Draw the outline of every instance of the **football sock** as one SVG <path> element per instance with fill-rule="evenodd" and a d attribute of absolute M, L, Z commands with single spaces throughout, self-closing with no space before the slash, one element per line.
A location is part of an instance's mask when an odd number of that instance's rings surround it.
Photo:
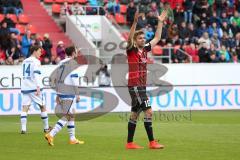
<path fill-rule="evenodd" d="M 41 112 L 41 118 L 43 122 L 43 125 L 44 129 L 49 129 L 48 120 L 48 116 L 46 110 L 45 112 Z"/>
<path fill-rule="evenodd" d="M 74 121 L 68 121 L 67 128 L 68 128 L 68 132 L 70 137 L 70 140 L 75 140 L 76 139 L 75 136 L 75 126 Z"/>
<path fill-rule="evenodd" d="M 26 131 L 27 117 L 27 113 L 25 112 L 21 112 L 21 129 L 22 131 Z"/>
<path fill-rule="evenodd" d="M 62 128 L 66 125 L 67 121 L 67 120 L 64 116 L 63 118 L 59 119 L 57 123 L 56 123 L 54 127 L 50 132 L 50 134 L 49 132 L 50 136 L 54 137 L 59 131 L 61 131 Z"/>
<path fill-rule="evenodd" d="M 132 120 L 130 119 L 128 123 L 128 136 L 127 141 L 128 143 L 133 142 L 133 139 L 135 131 L 137 121 Z"/>
<path fill-rule="evenodd" d="M 153 141 L 154 139 L 153 135 L 152 122 L 152 118 L 146 118 L 145 116 L 144 121 L 144 123 L 145 129 L 147 133 L 149 141 Z"/>

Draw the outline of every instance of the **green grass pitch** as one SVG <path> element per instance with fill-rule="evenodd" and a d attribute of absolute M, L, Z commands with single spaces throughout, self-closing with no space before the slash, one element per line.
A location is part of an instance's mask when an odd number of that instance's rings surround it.
<path fill-rule="evenodd" d="M 18 116 L 0 116 L 0 160 L 23 160 L 27 159 L 42 160 L 64 160 L 68 159 L 73 160 L 159 160 L 240 160 L 240 111 L 196 111 L 190 112 L 184 112 L 167 112 L 155 113 L 155 118 L 153 123 L 155 138 L 160 140 L 166 147 L 162 150 L 149 150 L 147 147 L 147 138 L 143 123 L 140 119 L 138 123 L 135 136 L 135 141 L 146 148 L 139 150 L 127 150 L 124 148 L 127 134 L 127 115 L 120 113 L 113 113 L 88 121 L 76 122 L 76 136 L 80 139 L 85 141 L 85 145 L 69 145 L 67 129 L 62 130 L 55 138 L 55 147 L 48 146 L 44 138 L 40 116 L 36 115 L 32 115 L 28 116 L 28 132 L 25 136 L 20 134 L 20 125 Z M 53 115 L 49 117 L 51 127 L 55 124 L 57 118 Z"/>

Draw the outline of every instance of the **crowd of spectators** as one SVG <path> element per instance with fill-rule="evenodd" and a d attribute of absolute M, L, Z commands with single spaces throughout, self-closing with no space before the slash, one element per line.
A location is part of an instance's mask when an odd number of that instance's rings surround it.
<path fill-rule="evenodd" d="M 167 55 L 171 54 L 172 62 L 176 63 L 185 62 L 189 62 L 189 58 L 182 52 L 185 52 L 191 56 L 199 58 L 196 61 L 203 62 L 210 62 L 214 63 L 221 62 L 238 62 L 240 58 L 240 46 L 239 42 L 240 38 L 240 17 L 239 13 L 240 9 L 240 2 L 235 0 L 168 0 L 137 0 L 139 1 L 134 0 L 129 2 L 126 15 L 127 21 L 130 26 L 133 21 L 134 15 L 138 6 L 139 11 L 142 15 L 139 19 L 137 29 L 144 29 L 146 40 L 149 41 L 153 38 L 157 23 L 157 17 L 163 9 L 168 9 L 168 18 L 164 23 L 162 37 L 159 45 L 163 47 L 173 47 L 173 49 L 163 49 L 163 55 L 167 56 Z M 176 33 L 174 36 L 168 34 L 168 29 L 170 26 L 174 28 Z M 163 62 L 168 62 L 168 59 L 163 59 Z M 181 51 L 177 50 L 181 49 Z"/>
<path fill-rule="evenodd" d="M 59 41 L 56 50 L 56 56 L 52 56 L 52 49 L 53 45 L 50 39 L 50 35 L 47 33 L 42 36 L 42 37 L 38 34 L 32 34 L 30 28 L 31 25 L 26 25 L 24 35 L 21 36 L 19 31 L 16 27 L 16 21 L 15 23 L 9 15 L 18 15 L 24 12 L 23 11 L 22 4 L 20 0 L 0 0 L 0 14 L 5 16 L 0 21 L 0 65 L 8 65 L 21 64 L 22 61 L 30 56 L 29 51 L 31 46 L 38 45 L 42 47 L 42 55 L 40 61 L 44 64 L 56 64 L 62 59 L 64 59 L 65 55 L 64 49 L 64 45 L 62 41 Z"/>

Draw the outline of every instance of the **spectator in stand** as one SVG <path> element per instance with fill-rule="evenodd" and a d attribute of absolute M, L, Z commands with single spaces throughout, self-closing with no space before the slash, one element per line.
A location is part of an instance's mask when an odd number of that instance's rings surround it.
<path fill-rule="evenodd" d="M 203 44 L 201 48 L 200 48 L 198 52 L 199 60 L 200 63 L 206 63 L 210 61 L 209 56 L 209 51 L 207 47 L 209 47 L 205 44 Z"/>
<path fill-rule="evenodd" d="M 5 64 L 6 56 L 5 52 L 1 47 L 0 45 L 0 65 L 1 65 Z"/>
<path fill-rule="evenodd" d="M 173 43 L 167 42 L 167 44 L 163 49 L 163 56 L 166 56 L 164 57 L 168 56 L 170 58 L 162 58 L 162 63 L 170 63 L 170 61 L 174 63 L 177 63 L 178 62 L 176 56 L 175 58 L 174 50 L 172 44 Z"/>
<path fill-rule="evenodd" d="M 196 29 L 192 23 L 189 23 L 188 25 L 189 39 L 190 42 L 194 42 L 198 40 L 197 34 L 197 30 Z"/>
<path fill-rule="evenodd" d="M 184 10 L 185 8 L 184 15 L 184 19 L 186 23 L 192 23 L 192 14 L 193 4 L 192 0 L 184 0 L 183 5 Z"/>
<path fill-rule="evenodd" d="M 232 25 L 234 21 L 236 23 L 239 28 L 240 26 L 240 19 L 238 11 L 235 11 L 234 14 L 235 15 L 230 18 L 230 22 Z"/>
<path fill-rule="evenodd" d="M 228 34 L 225 32 L 223 32 L 223 36 L 221 40 L 221 45 L 225 45 L 223 46 L 227 47 L 228 51 L 230 48 L 230 42 Z"/>
<path fill-rule="evenodd" d="M 238 56 L 236 53 L 233 53 L 231 62 L 234 63 L 240 63 Z"/>
<path fill-rule="evenodd" d="M 195 43 L 191 42 L 193 43 L 189 43 L 191 44 L 185 48 L 186 54 L 187 52 L 190 56 L 194 56 L 198 55 L 198 49 L 196 47 Z"/>
<path fill-rule="evenodd" d="M 23 8 L 22 4 L 20 0 L 13 0 L 13 4 L 15 13 L 17 16 L 22 13 L 23 13 Z"/>
<path fill-rule="evenodd" d="M 157 18 L 151 10 L 149 13 L 148 11 L 147 17 L 147 21 L 149 22 L 147 22 L 152 28 L 155 33 L 155 29 L 156 27 L 158 22 Z"/>
<path fill-rule="evenodd" d="M 211 45 L 215 46 L 214 47 L 219 49 L 221 44 L 219 38 L 218 39 L 218 34 L 217 33 L 213 33 L 213 36 L 211 38 Z M 211 46 L 210 47 L 211 49 Z"/>
<path fill-rule="evenodd" d="M 147 27 L 146 25 L 145 37 L 147 42 L 151 42 L 149 41 L 152 40 L 154 36 L 154 33 L 152 28 L 149 24 Z"/>
<path fill-rule="evenodd" d="M 12 4 L 12 0 L 2 0 L 3 9 L 3 13 L 5 14 L 10 13 L 14 14 L 15 13 L 15 9 L 13 5 Z"/>
<path fill-rule="evenodd" d="M 227 6 L 226 0 L 215 0 L 215 3 L 217 16 L 220 16 L 223 12 L 227 12 L 226 6 Z"/>
<path fill-rule="evenodd" d="M 9 42 L 9 36 L 10 32 L 8 27 L 7 29 L 7 23 L 3 21 L 1 24 L 0 33 L 0 45 L 5 52 L 8 48 L 9 43 L 8 45 Z"/>
<path fill-rule="evenodd" d="M 215 22 L 219 28 L 221 25 L 221 19 L 218 17 L 216 12 L 214 11 L 212 15 L 209 20 L 210 25 L 211 24 Z"/>
<path fill-rule="evenodd" d="M 240 11 L 240 1 L 239 0 L 235 0 L 235 3 L 236 9 L 239 13 Z"/>
<path fill-rule="evenodd" d="M 157 3 L 153 1 L 150 6 L 150 8 L 149 12 L 152 12 L 154 17 L 155 17 L 159 16 L 158 7 L 157 8 Z"/>
<path fill-rule="evenodd" d="M 212 51 L 213 52 L 210 52 L 209 62 L 212 63 L 219 63 L 220 62 L 218 57 L 216 56 L 216 52 Z"/>
<path fill-rule="evenodd" d="M 183 43 L 185 41 L 189 41 L 189 31 L 187 27 L 185 22 L 182 22 L 180 27 L 179 28 L 179 32 L 180 30 L 179 35 L 180 43 Z"/>
<path fill-rule="evenodd" d="M 223 32 L 221 28 L 217 26 L 217 23 L 215 22 L 213 22 L 211 26 L 209 26 L 208 32 L 210 37 L 212 37 L 214 33 L 217 34 L 217 37 L 220 38 L 223 36 Z"/>
<path fill-rule="evenodd" d="M 230 55 L 228 51 L 227 50 L 226 46 L 222 45 L 220 51 L 219 49 L 220 60 L 225 60 L 227 62 L 231 61 L 230 60 Z M 224 59 L 223 58 L 224 56 Z"/>
<path fill-rule="evenodd" d="M 119 2 L 117 2 L 113 0 L 108 0 L 107 5 L 108 8 L 108 12 L 114 14 L 115 16 L 116 13 L 120 13 L 120 6 Z"/>
<path fill-rule="evenodd" d="M 198 21 L 196 21 L 196 25 L 199 26 L 201 26 L 202 23 L 205 23 L 207 26 L 209 23 L 209 16 L 208 18 L 206 13 L 202 13 L 201 17 L 200 15 L 200 20 Z"/>
<path fill-rule="evenodd" d="M 45 52 L 44 59 L 44 64 L 49 64 L 52 56 L 51 50 L 52 48 L 52 43 L 50 39 L 49 38 L 49 34 L 45 33 L 43 39 L 43 43 L 42 47 Z"/>
<path fill-rule="evenodd" d="M 227 13 L 226 12 L 222 12 L 221 19 L 220 18 L 221 22 L 222 23 L 227 22 L 227 24 L 230 24 L 230 21 L 228 17 L 227 18 Z"/>
<path fill-rule="evenodd" d="M 165 25 L 164 24 L 162 29 L 162 35 L 161 36 L 160 44 L 162 46 L 166 45 L 167 39 L 168 39 L 168 33 L 167 34 L 168 30 L 167 30 L 168 29 L 168 26 L 166 24 Z M 165 23 L 165 22 L 164 22 Z"/>
<path fill-rule="evenodd" d="M 201 48 L 203 45 L 206 46 L 207 49 L 210 49 L 211 41 L 209 38 L 208 32 L 204 32 L 202 36 L 198 41 L 198 42 L 200 45 Z"/>
<path fill-rule="evenodd" d="M 4 12 L 3 6 L 4 7 L 2 0 L 0 0 L 0 14 L 3 14 Z"/>
<path fill-rule="evenodd" d="M 99 15 L 103 15 L 108 16 L 109 14 L 107 8 L 107 4 L 106 2 L 103 6 L 103 8 L 102 6 L 99 10 Z"/>
<path fill-rule="evenodd" d="M 203 14 L 204 12 L 208 18 L 209 14 L 210 16 L 209 10 L 209 6 L 206 0 L 201 0 L 203 1 L 196 1 L 196 2 L 193 7 L 193 12 L 194 22 L 196 22 L 200 21 Z"/>
<path fill-rule="evenodd" d="M 240 33 L 237 33 L 235 37 L 236 40 L 235 43 L 236 52 L 238 56 L 239 59 L 240 57 Z"/>
<path fill-rule="evenodd" d="M 21 43 L 22 49 L 21 47 L 21 52 L 24 58 L 28 58 L 30 56 L 29 51 L 29 50 L 32 45 L 32 44 L 36 43 L 31 39 L 31 32 L 30 30 L 26 30 L 26 32 L 24 36 L 23 35 Z"/>
<path fill-rule="evenodd" d="M 240 27 L 236 25 L 238 24 L 236 23 L 234 20 L 230 26 L 230 28 L 232 32 L 233 36 L 237 34 L 239 31 L 240 33 Z"/>
<path fill-rule="evenodd" d="M 102 64 L 102 65 L 98 71 L 97 70 L 96 75 L 98 75 L 98 83 L 100 87 L 106 87 L 110 86 L 111 82 L 110 77 L 110 73 L 109 73 L 107 65 Z"/>
<path fill-rule="evenodd" d="M 86 13 L 82 6 L 77 2 L 74 2 L 73 6 L 72 4 L 72 9 L 70 10 L 72 10 L 74 15 L 85 15 Z"/>
<path fill-rule="evenodd" d="M 18 29 L 16 29 L 16 24 L 11 20 L 13 19 L 11 19 L 9 14 L 7 14 L 3 20 L 3 22 L 6 22 L 7 24 L 8 29 L 9 27 L 9 31 L 14 33 L 18 35 L 20 33 Z"/>
<path fill-rule="evenodd" d="M 231 38 L 233 35 L 232 31 L 230 27 L 226 21 L 225 20 L 222 24 L 222 28 L 221 26 L 223 32 L 226 32 Z"/>
<path fill-rule="evenodd" d="M 182 45 L 181 46 L 179 49 L 178 48 L 175 54 L 175 57 L 177 61 L 177 63 L 187 63 L 188 61 L 188 56 L 184 53 L 185 51 Z"/>
<path fill-rule="evenodd" d="M 6 58 L 7 56 L 6 63 L 8 65 L 14 65 L 19 64 L 20 52 L 21 47 L 16 35 L 14 34 L 16 33 L 11 33 L 10 42 L 9 46 L 6 52 Z"/>
<path fill-rule="evenodd" d="M 136 29 L 137 30 L 141 29 L 146 27 L 148 22 L 146 18 L 145 13 L 140 13 L 141 16 L 138 18 L 138 21 Z"/>
<path fill-rule="evenodd" d="M 173 10 L 174 16 L 175 21 L 173 22 L 179 25 L 184 21 L 184 11 L 180 4 L 176 4 L 176 8 Z"/>
<path fill-rule="evenodd" d="M 138 7 L 139 14 L 140 13 L 146 13 L 151 9 L 147 6 L 149 5 L 145 5 L 141 3 L 140 3 Z"/>
<path fill-rule="evenodd" d="M 202 23 L 200 28 L 197 29 L 196 32 L 197 37 L 201 37 L 202 36 L 204 32 L 208 32 L 208 29 L 206 23 Z"/>
<path fill-rule="evenodd" d="M 173 11 L 170 6 L 169 2 L 164 2 L 164 5 L 162 9 L 161 7 L 159 13 L 161 14 L 163 10 L 167 10 L 168 12 L 167 18 L 167 22 L 168 24 L 172 24 L 174 21 L 174 15 Z"/>
<path fill-rule="evenodd" d="M 63 41 L 59 41 L 56 49 L 57 57 L 57 63 L 59 59 L 61 60 L 65 59 L 65 54 L 66 56 L 65 51 L 65 47 Z"/>
<path fill-rule="evenodd" d="M 61 13 L 63 15 L 72 15 L 73 13 L 71 6 L 67 3 L 69 2 L 64 2 L 64 5 L 62 6 Z"/>
<path fill-rule="evenodd" d="M 131 1 L 128 6 L 127 9 L 126 15 L 126 19 L 129 26 L 130 25 L 131 26 L 133 22 L 135 13 L 137 9 L 135 6 L 133 1 Z"/>

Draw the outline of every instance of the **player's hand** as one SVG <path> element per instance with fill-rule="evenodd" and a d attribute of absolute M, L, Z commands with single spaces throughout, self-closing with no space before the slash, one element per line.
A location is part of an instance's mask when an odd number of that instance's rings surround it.
<path fill-rule="evenodd" d="M 138 10 L 137 12 L 136 10 L 134 17 L 134 23 L 137 23 L 138 22 L 138 18 L 143 14 L 139 14 Z"/>
<path fill-rule="evenodd" d="M 37 87 L 37 90 L 35 94 L 37 96 L 39 96 L 41 92 L 40 89 L 40 87 Z"/>
<path fill-rule="evenodd" d="M 158 20 L 162 22 L 167 18 L 168 11 L 167 10 L 163 10 L 160 16 L 158 16 Z"/>
<path fill-rule="evenodd" d="M 56 99 L 57 106 L 58 105 L 61 103 L 59 96 L 57 96 Z"/>
<path fill-rule="evenodd" d="M 78 96 L 80 95 L 76 96 L 76 101 L 77 103 L 80 102 L 80 96 Z"/>

